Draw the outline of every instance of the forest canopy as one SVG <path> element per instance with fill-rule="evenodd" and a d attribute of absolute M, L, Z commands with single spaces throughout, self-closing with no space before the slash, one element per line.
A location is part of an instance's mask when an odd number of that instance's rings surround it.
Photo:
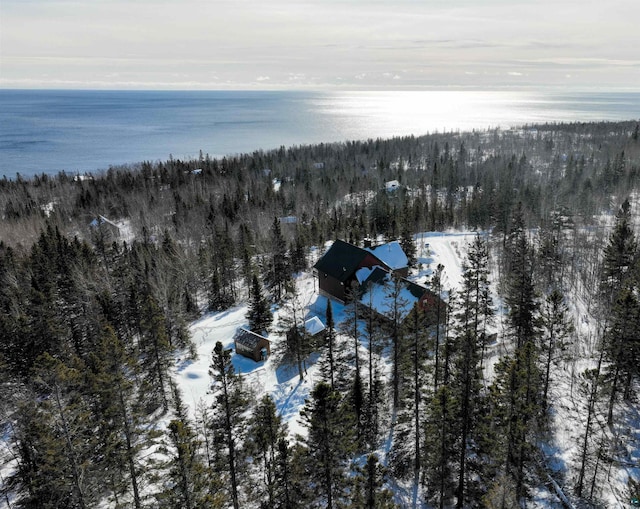
<path fill-rule="evenodd" d="M 637 416 L 640 356 L 640 254 L 637 238 L 640 177 L 640 146 L 638 121 L 543 125 L 293 147 L 218 158 L 148 162 L 89 175 L 62 174 L 0 180 L 0 426 L 3 438 L 1 493 L 7 507 L 201 507 L 393 507 L 398 500 L 393 488 L 415 482 L 424 503 L 434 507 L 512 507 L 553 482 L 549 492 L 598 508 L 606 498 L 605 470 L 636 462 L 640 448 Z M 307 274 L 327 242 L 340 239 L 362 246 L 365 239 L 400 241 L 417 275 L 416 234 L 452 229 L 480 233 L 463 251 L 461 287 L 450 293 L 437 266 L 430 268 L 429 289 L 447 300 L 429 319 L 417 310 L 403 323 L 370 315 L 354 301 L 344 307 L 345 322 L 334 323 L 331 302 L 323 310 L 327 333 L 312 341 L 299 326 L 305 313 L 296 299 L 296 279 Z M 210 353 L 212 406 L 199 409 L 193 421 L 172 376 L 176 361 L 196 356 L 188 325 L 199 317 L 248 303 L 247 321 L 254 330 L 282 339 L 282 362 L 291 364 L 302 379 L 314 353 L 323 373 L 300 412 L 307 436 L 292 438 L 268 395 L 257 402 L 221 344 Z M 551 443 L 555 408 L 566 403 L 552 387 L 559 368 L 571 367 L 571 387 L 584 415 L 575 461 L 551 482 L 540 443 Z M 626 473 L 623 498 L 638 497 L 639 474 Z M 575 332 L 580 315 L 596 322 L 588 339 Z M 385 459 L 378 452 L 389 427 L 398 438 Z M 505 345 L 503 355 L 488 364 L 487 351 L 492 340 Z M 164 460 L 152 463 L 145 454 L 151 447 L 162 451 Z M 167 429 L 153 429 L 157 416 L 171 416 Z M 382 359 L 394 366 L 390 378 L 378 367 Z M 389 299 L 400 298 L 390 283 Z M 287 320 L 274 321 L 274 308 Z"/>

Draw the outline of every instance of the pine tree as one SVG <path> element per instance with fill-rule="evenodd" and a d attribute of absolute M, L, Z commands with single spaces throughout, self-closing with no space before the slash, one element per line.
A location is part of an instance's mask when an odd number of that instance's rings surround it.
<path fill-rule="evenodd" d="M 287 244 L 282 233 L 279 220 L 276 216 L 270 230 L 269 248 L 270 248 L 268 256 L 266 257 L 265 278 L 268 288 L 271 290 L 274 301 L 279 302 L 285 294 L 287 287 L 291 285 L 292 275 L 289 256 L 287 249 Z"/>
<path fill-rule="evenodd" d="M 516 488 L 516 493 L 519 499 L 525 495 L 525 468 L 531 460 L 531 454 L 535 437 L 535 424 L 542 414 L 541 399 L 542 377 L 538 367 L 539 357 L 538 301 L 533 282 L 533 254 L 526 235 L 521 204 L 515 210 L 505 248 L 507 252 L 508 268 L 505 301 L 509 307 L 508 317 L 509 331 L 514 342 L 515 350 L 513 354 L 500 360 L 496 367 L 495 392 L 500 395 L 503 417 L 499 419 L 505 428 L 506 444 L 506 454 L 504 460 L 506 471 L 513 478 Z"/>
<path fill-rule="evenodd" d="M 565 342 L 574 329 L 569 317 L 569 310 L 562 293 L 557 290 L 553 290 L 546 298 L 541 309 L 541 319 L 545 340 L 545 344 L 543 348 L 546 354 L 544 382 L 542 393 L 542 408 L 545 412 L 548 407 L 548 394 L 550 381 L 551 365 L 558 349 L 564 349 L 566 346 Z"/>
<path fill-rule="evenodd" d="M 639 257 L 638 247 L 632 227 L 629 202 L 627 198 L 616 215 L 616 222 L 608 244 L 605 246 L 601 280 L 601 292 L 604 298 L 603 312 L 611 316 L 611 326 L 605 333 L 604 349 L 607 357 L 611 362 L 609 377 L 611 381 L 608 415 L 607 420 L 610 425 L 613 421 L 613 409 L 620 387 L 620 377 L 626 374 L 625 392 L 627 396 L 634 373 L 638 372 L 637 362 L 640 357 L 640 341 L 637 336 L 638 325 L 640 321 L 640 316 L 637 292 L 640 285 L 639 269 L 634 269 Z"/>
<path fill-rule="evenodd" d="M 106 465 L 103 471 L 110 490 L 115 500 L 131 497 L 134 507 L 138 509 L 142 506 L 140 487 L 142 474 L 139 465 L 139 454 L 145 438 L 140 410 L 134 399 L 136 395 L 136 388 L 128 375 L 135 372 L 137 366 L 134 360 L 128 353 L 110 325 L 103 324 L 97 347 L 89 358 L 90 382 L 95 397 L 92 415 L 95 420 L 94 427 L 100 431 L 96 434 L 99 439 L 98 452 L 104 456 Z"/>
<path fill-rule="evenodd" d="M 382 326 L 379 319 L 374 310 L 371 301 L 365 308 L 365 328 L 364 326 L 365 338 L 368 343 L 368 389 L 365 406 L 364 419 L 364 431 L 369 449 L 374 450 L 377 442 L 379 426 L 379 410 L 382 403 L 382 393 L 383 389 L 380 377 L 379 361 L 384 346 Z M 373 294 L 369 291 L 370 299 L 373 299 Z"/>
<path fill-rule="evenodd" d="M 417 260 L 416 255 L 416 251 L 417 251 L 414 237 L 415 229 L 415 223 L 414 219 L 411 215 L 409 209 L 408 201 L 405 201 L 402 212 L 401 225 L 401 233 L 400 244 L 407 257 L 409 267 L 415 266 Z"/>
<path fill-rule="evenodd" d="M 354 486 L 349 506 L 355 509 L 392 509 L 397 506 L 393 502 L 392 494 L 389 490 L 384 488 L 384 470 L 380 464 L 378 458 L 375 454 L 370 454 L 364 466 L 359 468 L 356 476 L 354 480 Z"/>
<path fill-rule="evenodd" d="M 225 350 L 220 342 L 217 342 L 212 353 L 212 362 L 210 368 L 210 375 L 213 381 L 214 403 L 215 414 L 211 423 L 215 443 L 225 449 L 218 466 L 219 472 L 228 475 L 230 496 L 234 509 L 238 509 L 240 505 L 240 477 L 242 469 L 242 451 L 239 445 L 244 438 L 245 426 L 245 419 L 244 415 L 248 408 L 248 402 L 241 376 L 236 373 L 231 360 L 231 350 Z"/>
<path fill-rule="evenodd" d="M 256 469 L 260 474 L 263 484 L 258 491 L 258 497 L 262 507 L 276 508 L 278 485 L 278 456 L 280 452 L 280 447 L 288 447 L 280 442 L 286 440 L 286 425 L 282 422 L 282 418 L 277 414 L 275 405 L 270 396 L 266 394 L 255 409 L 249 423 L 247 448 L 256 460 Z"/>
<path fill-rule="evenodd" d="M 401 377 L 401 365 L 405 351 L 404 339 L 404 332 L 402 327 L 403 313 L 408 304 L 402 293 L 404 287 L 401 279 L 396 276 L 391 276 L 391 280 L 386 283 L 385 287 L 386 307 L 385 314 L 388 321 L 388 327 L 390 338 L 392 345 L 392 375 L 393 409 L 399 408 L 400 402 L 400 394 L 402 382 Z"/>
<path fill-rule="evenodd" d="M 164 414 L 169 410 L 168 386 L 169 376 L 168 371 L 171 360 L 171 349 L 167 334 L 164 316 L 155 299 L 148 293 L 142 305 L 142 314 L 140 327 L 141 331 L 141 338 L 139 344 L 140 353 L 142 358 L 141 365 L 145 378 L 145 393 L 149 398 L 148 403 L 151 408 L 161 404 Z"/>
<path fill-rule="evenodd" d="M 181 396 L 177 387 L 173 385 L 174 404 L 176 417 L 169 422 L 168 429 L 168 437 L 171 448 L 168 477 L 169 485 L 159 496 L 164 506 L 174 509 L 204 509 L 205 507 L 220 508 L 224 507 L 224 500 L 220 493 L 222 487 L 211 476 L 203 461 L 201 450 L 202 445 L 187 415 L 187 410 L 182 402 Z"/>
<path fill-rule="evenodd" d="M 453 476 L 452 460 L 456 458 L 455 445 L 457 434 L 455 417 L 458 407 L 457 402 L 447 384 L 441 384 L 426 407 L 424 459 L 426 484 L 429 489 L 429 500 L 438 508 L 452 507 L 452 503 L 455 487 Z"/>
<path fill-rule="evenodd" d="M 323 377 L 330 385 L 332 389 L 335 389 L 335 376 L 336 368 L 335 364 L 336 344 L 336 334 L 332 308 L 331 300 L 327 299 L 327 304 L 325 318 L 326 316 L 326 359 L 323 365 Z"/>
<path fill-rule="evenodd" d="M 99 501 L 100 493 L 98 487 L 100 467 L 100 460 L 91 456 L 97 440 L 92 433 L 88 402 L 83 392 L 82 365 L 76 357 L 68 365 L 45 353 L 35 361 L 32 384 L 37 392 L 30 394 L 32 402 L 27 405 L 19 405 L 12 421 L 12 439 L 15 443 L 14 454 L 17 460 L 17 468 L 11 479 L 18 492 L 16 507 L 41 507 L 43 503 L 51 507 L 87 508 Z"/>
<path fill-rule="evenodd" d="M 471 455 L 469 450 L 475 434 L 478 408 L 476 403 L 479 399 L 482 376 L 480 347 L 483 342 L 483 332 L 493 313 L 489 289 L 488 272 L 488 253 L 485 244 L 478 234 L 469 248 L 466 259 L 463 263 L 463 281 L 456 308 L 454 329 L 455 339 L 452 386 L 460 405 L 460 411 L 457 417 L 459 423 L 460 435 L 458 470 L 457 507 L 463 507 L 466 497 L 467 458 Z"/>
<path fill-rule="evenodd" d="M 309 336 L 304 326 L 303 318 L 304 314 L 304 307 L 301 301 L 297 288 L 294 286 L 291 292 L 287 294 L 286 300 L 282 303 L 281 312 L 279 313 L 278 330 L 285 335 L 286 339 L 282 353 L 282 360 L 285 362 L 295 362 L 297 367 L 300 380 L 303 380 L 306 373 L 306 360 L 313 348 L 321 345 L 313 345 Z"/>
<path fill-rule="evenodd" d="M 623 290 L 625 282 L 633 275 L 633 265 L 638 255 L 638 247 L 632 227 L 630 204 L 626 198 L 616 215 L 614 229 L 604 250 L 601 280 L 601 293 L 604 297 L 606 305 L 611 306 L 615 301 L 619 293 Z"/>
<path fill-rule="evenodd" d="M 443 265 L 439 264 L 433 274 L 431 282 L 431 287 L 438 298 L 436 302 L 436 317 L 434 345 L 434 362 L 433 385 L 433 393 L 437 391 L 438 387 L 440 368 L 440 340 L 441 334 L 442 302 L 441 295 L 443 291 L 442 282 L 442 276 L 444 269 Z"/>
<path fill-rule="evenodd" d="M 274 475 L 276 489 L 274 495 L 275 503 L 275 507 L 279 509 L 295 509 L 302 501 L 300 497 L 303 489 L 296 489 L 296 482 L 299 481 L 294 472 L 295 468 L 300 469 L 301 464 L 293 465 L 293 459 L 294 455 L 288 442 L 285 438 L 281 438 L 278 442 L 277 447 L 277 452 Z"/>
<path fill-rule="evenodd" d="M 312 507 L 323 507 L 329 509 L 342 506 L 346 503 L 348 481 L 347 472 L 350 455 L 353 449 L 354 441 L 351 413 L 339 394 L 323 381 L 314 387 L 307 402 L 301 412 L 303 424 L 308 430 L 308 434 L 303 443 L 305 448 L 304 457 L 299 461 L 305 461 L 306 483 L 315 495 Z"/>
<path fill-rule="evenodd" d="M 262 288 L 256 274 L 254 274 L 252 280 L 251 292 L 250 297 L 250 301 L 246 317 L 249 323 L 249 329 L 259 334 L 265 334 L 274 319 L 268 303 L 262 292 Z"/>

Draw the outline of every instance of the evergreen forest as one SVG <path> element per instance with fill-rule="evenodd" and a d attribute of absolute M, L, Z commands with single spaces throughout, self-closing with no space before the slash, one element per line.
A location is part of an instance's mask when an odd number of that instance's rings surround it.
<path fill-rule="evenodd" d="M 507 509 L 525 507 L 603 508 L 640 506 L 640 124 L 631 121 L 540 125 L 292 147 L 214 158 L 204 154 L 193 160 L 148 161 L 85 175 L 61 174 L 0 180 L 0 506 L 10 509 L 105 508 L 391 508 L 398 507 Z M 400 242 L 410 261 L 410 275 L 428 271 L 427 287 L 443 299 L 434 313 L 413 310 L 408 320 L 383 319 L 354 300 L 342 307 L 339 320 L 332 300 L 321 311 L 327 334 L 314 339 L 301 327 L 306 313 L 296 283 L 313 277 L 312 266 L 335 238 L 362 246 L 365 239 Z M 204 317 L 221 317 L 242 305 L 247 309 L 243 327 L 270 336 L 273 360 L 304 382 L 315 365 L 319 374 L 297 416 L 302 433 L 292 433 L 271 394 L 258 391 L 234 366 L 233 353 L 219 342 L 207 353 L 209 400 L 195 407 L 175 380 L 176 370 L 198 357 L 192 326 Z M 472 232 L 471 241 L 459 247 L 461 283 L 453 290 L 440 266 L 424 267 L 418 253 L 423 232 Z M 571 455 L 555 455 L 555 442 L 571 428 Z M 391 284 L 388 289 L 389 300 L 398 306 L 401 295 Z"/>

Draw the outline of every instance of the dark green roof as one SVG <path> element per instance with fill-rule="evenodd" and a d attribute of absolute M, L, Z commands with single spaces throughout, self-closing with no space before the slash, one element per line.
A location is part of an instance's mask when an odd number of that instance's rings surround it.
<path fill-rule="evenodd" d="M 314 266 L 320 272 L 326 274 L 337 279 L 343 283 L 352 276 L 366 256 L 370 254 L 365 250 L 341 240 L 336 240 L 326 253 L 322 256 Z"/>

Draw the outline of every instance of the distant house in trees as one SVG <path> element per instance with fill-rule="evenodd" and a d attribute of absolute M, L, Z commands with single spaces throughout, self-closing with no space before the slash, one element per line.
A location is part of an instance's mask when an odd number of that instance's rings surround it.
<path fill-rule="evenodd" d="M 243 328 L 239 328 L 234 337 L 234 341 L 236 353 L 252 359 L 257 362 L 264 360 L 270 355 L 270 341 L 266 338 L 256 333 Z"/>
<path fill-rule="evenodd" d="M 94 237 L 98 238 L 104 242 L 109 242 L 116 240 L 120 237 L 120 226 L 101 215 L 99 215 L 90 222 L 89 226 Z"/>
<path fill-rule="evenodd" d="M 385 183 L 385 190 L 388 192 L 394 192 L 400 189 L 400 182 L 397 180 L 393 180 Z"/>

